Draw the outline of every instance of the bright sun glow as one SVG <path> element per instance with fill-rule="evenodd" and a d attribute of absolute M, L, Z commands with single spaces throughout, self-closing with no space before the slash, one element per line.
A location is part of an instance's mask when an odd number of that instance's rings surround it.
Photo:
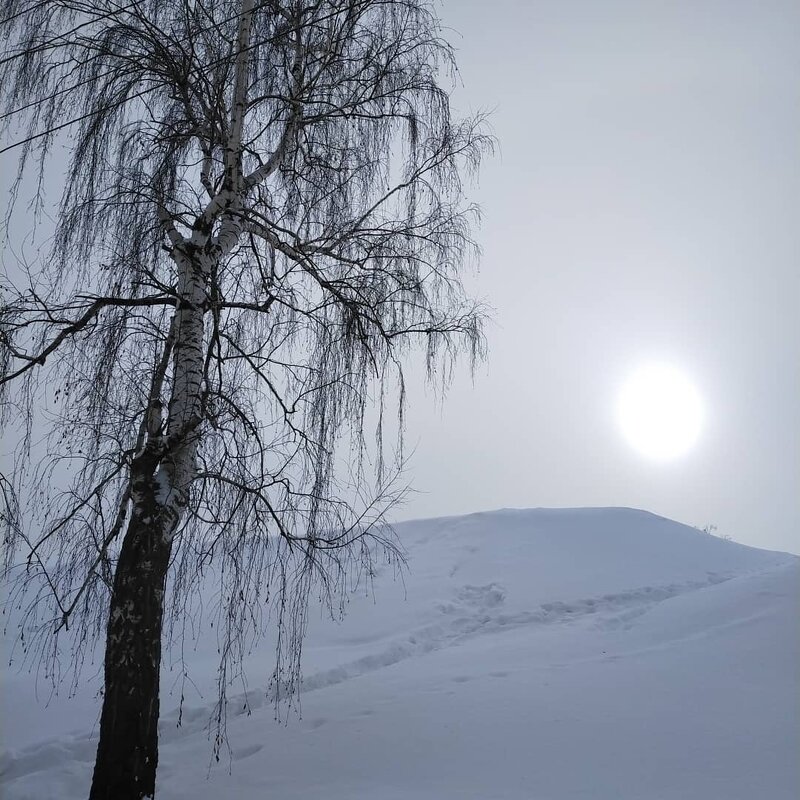
<path fill-rule="evenodd" d="M 671 366 L 653 363 L 636 371 L 624 386 L 619 397 L 618 412 L 620 425 L 626 438 L 633 447 L 645 456 L 657 460 L 668 460 L 683 455 L 691 449 L 699 436 L 703 420 L 703 405 L 698 391 L 682 373 Z"/>

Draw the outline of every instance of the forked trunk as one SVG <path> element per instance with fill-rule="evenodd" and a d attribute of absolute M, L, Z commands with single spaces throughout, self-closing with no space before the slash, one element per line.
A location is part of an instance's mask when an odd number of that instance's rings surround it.
<path fill-rule="evenodd" d="M 179 275 L 179 298 L 169 342 L 174 336 L 174 344 L 165 344 L 164 365 L 171 354 L 173 361 L 173 384 L 164 432 L 160 402 L 161 377 L 152 385 L 147 424 L 148 444 L 131 464 L 131 518 L 123 540 L 115 573 L 108 621 L 105 658 L 105 684 L 98 749 L 89 800 L 138 800 L 154 796 L 158 754 L 159 678 L 165 586 L 174 533 L 187 508 L 190 486 L 194 473 L 203 379 L 204 304 L 208 265 L 181 255 L 177 260 Z"/>
<path fill-rule="evenodd" d="M 155 495 L 151 490 L 149 498 L 135 506 L 122 545 L 116 569 L 107 632 L 105 659 L 105 689 L 100 725 L 100 738 L 89 800 L 137 800 L 154 796 L 158 751 L 159 678 L 165 582 L 171 547 L 169 539 L 161 529 Z"/>

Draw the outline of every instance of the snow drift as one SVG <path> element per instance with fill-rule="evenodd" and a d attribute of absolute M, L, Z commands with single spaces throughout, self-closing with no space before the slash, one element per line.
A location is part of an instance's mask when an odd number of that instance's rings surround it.
<path fill-rule="evenodd" d="M 267 645 L 248 664 L 249 685 L 230 692 L 228 733 L 230 748 L 213 764 L 206 726 L 212 705 L 213 635 L 187 656 L 196 688 L 186 695 L 180 727 L 174 659 L 164 660 L 159 795 L 162 800 L 236 798 L 419 800 L 578 800 L 679 800 L 793 799 L 800 795 L 800 628 L 797 624 L 800 558 L 746 547 L 644 512 L 625 509 L 506 510 L 399 524 L 395 528 L 408 556 L 409 570 L 399 579 L 390 565 L 378 570 L 373 588 L 351 595 L 347 616 L 338 624 L 313 613 L 304 659 L 304 687 L 297 712 L 278 725 L 265 688 L 274 657 Z M 36 697 L 36 673 L 16 672 L 12 664 L 4 679 L 2 782 L 7 798 L 84 798 L 88 789 L 96 743 L 99 676 L 87 668 L 85 687 L 74 696 Z"/>

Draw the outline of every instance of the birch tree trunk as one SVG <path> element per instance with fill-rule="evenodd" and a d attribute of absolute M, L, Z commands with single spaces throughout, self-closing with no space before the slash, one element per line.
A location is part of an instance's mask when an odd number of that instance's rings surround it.
<path fill-rule="evenodd" d="M 155 494 L 151 492 L 134 510 L 122 546 L 115 574 L 107 633 L 105 660 L 105 685 L 100 726 L 100 736 L 89 800 L 136 800 L 154 796 L 158 751 L 159 685 L 164 588 L 171 546 L 153 521 L 156 514 Z"/>
<path fill-rule="evenodd" d="M 196 471 L 197 442 L 203 414 L 204 326 L 208 282 L 214 260 L 235 247 L 242 228 L 237 214 L 242 192 L 241 141 L 246 99 L 248 52 L 254 0 L 242 0 L 229 138 L 225 153 L 225 173 L 222 189 L 196 221 L 190 239 L 183 238 L 171 225 L 168 232 L 178 275 L 178 302 L 174 317 L 173 383 L 165 432 L 150 430 L 148 444 L 160 455 L 155 465 L 147 450 L 132 470 L 131 480 L 133 512 L 117 564 L 107 632 L 105 663 L 105 687 L 98 750 L 89 800 L 138 800 L 154 796 L 158 756 L 159 682 L 165 585 L 173 537 L 188 504 L 189 490 Z M 216 238 L 212 236 L 214 221 L 222 210 L 227 212 Z"/>
<path fill-rule="evenodd" d="M 165 432 L 152 420 L 147 445 L 131 466 L 131 515 L 116 566 L 108 621 L 104 667 L 105 683 L 98 749 L 89 800 L 138 800 L 154 796 L 158 754 L 159 685 L 165 586 L 173 537 L 188 505 L 189 487 L 194 475 L 198 430 L 202 408 L 205 281 L 208 275 L 207 259 L 179 253 L 176 258 L 179 270 L 179 302 L 174 316 L 173 383 Z M 198 247 L 188 242 L 185 249 L 195 253 Z"/>

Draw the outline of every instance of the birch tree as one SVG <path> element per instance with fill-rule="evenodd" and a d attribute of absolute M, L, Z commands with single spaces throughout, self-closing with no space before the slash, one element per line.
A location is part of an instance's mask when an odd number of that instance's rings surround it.
<path fill-rule="evenodd" d="M 421 0 L 4 0 L 0 86 L 5 141 L 19 154 L 19 180 L 33 174 L 44 186 L 47 167 L 68 153 L 51 252 L 42 261 L 7 269 L 0 315 L 0 397 L 3 424 L 20 437 L 12 472 L 0 481 L 8 576 L 24 609 L 25 644 L 52 666 L 68 652 L 77 664 L 95 636 L 104 641 L 104 693 L 91 800 L 153 797 L 158 757 L 159 673 L 165 631 L 183 614 L 208 562 L 220 565 L 221 656 L 217 746 L 224 726 L 225 687 L 247 632 L 258 634 L 267 608 L 279 632 L 275 687 L 290 695 L 297 687 L 306 604 L 312 589 L 335 604 L 350 568 L 368 568 L 377 543 L 394 547 L 380 522 L 396 496 L 400 447 L 383 441 L 384 410 L 403 410 L 402 364 L 415 346 L 430 373 L 443 374 L 456 353 L 482 354 L 481 309 L 465 295 L 460 276 L 474 249 L 470 233 L 475 211 L 465 201 L 461 177 L 476 167 L 488 144 L 478 119 L 453 119 L 443 81 L 453 69 L 452 53 L 431 8 Z M 38 460 L 40 436 L 46 435 L 47 456 Z"/>

